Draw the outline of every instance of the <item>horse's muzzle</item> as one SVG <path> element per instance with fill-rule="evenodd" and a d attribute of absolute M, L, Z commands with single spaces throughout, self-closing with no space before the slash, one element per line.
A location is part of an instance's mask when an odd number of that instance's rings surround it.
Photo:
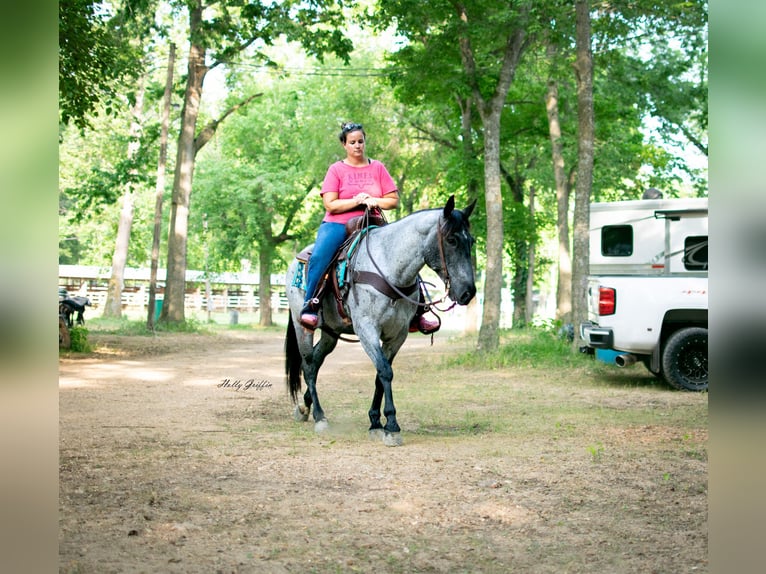
<path fill-rule="evenodd" d="M 455 300 L 461 305 L 467 305 L 474 297 L 476 293 L 476 289 L 474 285 L 462 292 Z"/>

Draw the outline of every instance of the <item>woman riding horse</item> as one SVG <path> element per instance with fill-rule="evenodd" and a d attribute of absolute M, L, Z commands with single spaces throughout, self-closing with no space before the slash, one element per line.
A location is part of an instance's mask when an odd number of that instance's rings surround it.
<path fill-rule="evenodd" d="M 329 426 L 317 394 L 317 375 L 327 355 L 333 351 L 342 335 L 354 333 L 376 369 L 374 394 L 369 412 L 370 435 L 375 438 L 382 437 L 384 444 L 395 447 L 402 443 L 393 397 L 393 361 L 408 335 L 417 309 L 421 306 L 419 273 L 426 266 L 433 270 L 445 284 L 445 296 L 460 305 L 467 305 L 476 294 L 472 256 L 474 240 L 470 233 L 469 218 L 475 206 L 475 201 L 462 211 L 455 208 L 454 197 L 450 197 L 443 208 L 419 211 L 386 225 L 368 228 L 346 261 L 344 294 L 338 301 L 333 297 L 321 297 L 322 318 L 318 323 L 319 339 L 315 340 L 315 330 L 302 328 L 300 317 L 305 298 L 304 260 L 296 257 L 290 265 L 286 276 L 287 294 L 290 307 L 285 345 L 286 383 L 291 396 L 296 403 L 294 417 L 305 422 L 313 409 L 316 432 L 321 432 Z M 305 380 L 306 390 L 300 403 L 301 377 Z"/>
<path fill-rule="evenodd" d="M 366 208 L 374 211 L 395 209 L 399 204 L 398 187 L 382 162 L 368 158 L 365 151 L 366 134 L 361 124 L 348 122 L 342 125 L 339 139 L 346 152 L 346 158 L 331 165 L 327 172 L 320 192 L 326 212 L 318 230 L 312 254 L 308 264 L 306 293 L 299 320 L 306 329 L 315 329 L 318 324 L 319 301 L 315 296 L 316 289 L 338 249 L 346 238 L 346 224 L 351 218 L 364 214 Z M 419 330 L 425 334 L 433 333 L 439 329 L 440 324 L 423 317 L 423 307 L 419 307 L 419 311 L 413 319 L 411 331 Z"/>

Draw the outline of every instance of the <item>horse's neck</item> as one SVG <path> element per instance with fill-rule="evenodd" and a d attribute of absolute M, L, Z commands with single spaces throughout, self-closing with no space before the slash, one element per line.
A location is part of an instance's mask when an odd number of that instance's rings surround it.
<path fill-rule="evenodd" d="M 382 272 L 398 277 L 402 283 L 413 281 L 417 275 L 426 263 L 426 253 L 436 236 L 436 229 L 439 222 L 440 211 L 434 210 L 430 211 L 419 212 L 399 221 L 377 229 L 373 240 L 369 245 L 369 255 L 366 246 L 362 246 L 361 251 L 372 258 Z"/>

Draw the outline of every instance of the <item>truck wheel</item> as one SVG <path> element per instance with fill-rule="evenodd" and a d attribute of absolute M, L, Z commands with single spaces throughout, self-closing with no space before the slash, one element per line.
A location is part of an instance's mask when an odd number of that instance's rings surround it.
<path fill-rule="evenodd" d="M 679 330 L 672 334 L 666 343 L 662 356 L 662 370 L 666 381 L 671 385 L 679 389 L 693 391 L 703 391 L 708 389 L 708 354 L 707 350 L 708 338 L 707 328 L 693 327 L 687 327 Z"/>

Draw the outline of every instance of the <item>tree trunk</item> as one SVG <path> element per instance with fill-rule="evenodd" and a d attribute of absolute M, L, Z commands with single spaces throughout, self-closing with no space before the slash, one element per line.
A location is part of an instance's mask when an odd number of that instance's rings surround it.
<path fill-rule="evenodd" d="M 271 267 L 273 252 L 273 247 L 263 247 L 266 242 L 262 242 L 259 251 L 259 314 L 260 316 L 259 325 L 267 327 L 273 325 L 273 312 L 271 300 Z"/>
<path fill-rule="evenodd" d="M 485 278 L 483 316 L 477 344 L 477 349 L 491 351 L 499 346 L 499 324 L 501 304 L 504 247 L 500 163 L 500 122 L 503 108 L 519 61 L 526 46 L 526 35 L 525 26 L 527 15 L 526 9 L 521 15 L 518 27 L 510 31 L 507 37 L 502 62 L 493 96 L 489 102 L 485 102 L 480 87 L 476 61 L 468 34 L 459 38 L 461 58 L 473 98 L 479 110 L 484 130 L 484 166 L 485 202 L 487 225 L 487 258 Z M 457 4 L 458 15 L 463 22 L 470 23 L 464 6 Z"/>
<path fill-rule="evenodd" d="M 512 327 L 517 328 L 522 328 L 526 325 L 527 309 L 527 286 L 529 279 L 529 270 L 528 266 L 530 247 L 527 237 L 527 232 L 513 234 L 511 239 L 513 252 L 512 259 L 513 264 L 512 295 L 513 304 Z M 503 177 L 510 190 L 513 202 L 517 204 L 516 208 L 519 213 L 523 210 L 525 181 L 524 176 L 511 174 L 501 163 L 500 168 Z"/>
<path fill-rule="evenodd" d="M 122 304 L 121 300 L 124 283 L 124 274 L 128 253 L 133 217 L 134 183 L 126 183 L 122 199 L 122 205 L 119 218 L 117 236 L 112 261 L 112 269 L 107 291 L 107 296 L 102 317 L 122 318 Z M 145 78 L 141 74 L 136 92 L 136 100 L 131 112 L 131 124 L 129 130 L 129 140 L 127 154 L 129 164 L 134 160 L 140 148 L 140 137 L 143 119 L 143 105 L 145 89 Z M 131 168 L 132 175 L 135 175 L 135 169 Z"/>
<path fill-rule="evenodd" d="M 172 92 L 175 60 L 175 44 L 171 43 L 168 59 L 161 123 L 160 144 L 155 191 L 155 210 L 152 247 L 151 252 L 151 262 L 148 305 L 147 314 L 147 328 L 153 331 L 155 319 L 156 287 L 159 257 L 159 253 L 166 168 L 167 152 L 167 144 L 169 128 L 169 116 Z"/>
<path fill-rule="evenodd" d="M 168 259 L 165 295 L 160 320 L 166 322 L 181 323 L 185 321 L 184 301 L 185 297 L 185 279 L 187 259 L 188 221 L 196 150 L 195 135 L 204 79 L 208 69 L 205 63 L 205 47 L 197 43 L 202 22 L 202 4 L 196 3 L 190 9 L 190 45 L 187 82 L 182 113 L 182 125 L 178 140 L 177 153 L 173 187 L 168 244 Z"/>
<path fill-rule="evenodd" d="M 570 189 L 566 176 L 558 108 L 558 83 L 551 78 L 548 82 L 545 101 L 548 118 L 556 192 L 557 205 L 558 265 L 556 300 L 556 319 L 565 323 L 571 321 L 572 297 L 572 267 L 569 243 L 569 201 Z"/>
<path fill-rule="evenodd" d="M 487 258 L 484 291 L 484 303 L 482 320 L 477 347 L 482 350 L 495 350 L 499 344 L 499 326 L 502 290 L 504 242 L 503 211 L 501 188 L 499 143 L 500 139 L 500 112 L 488 114 L 484 121 L 485 197 L 487 228 Z"/>
<path fill-rule="evenodd" d="M 589 268 L 589 206 L 593 175 L 594 151 L 594 117 L 592 80 L 593 72 L 593 64 L 590 40 L 591 29 L 590 20 L 590 0 L 576 0 L 576 54 L 575 71 L 577 83 L 578 109 L 578 163 L 573 226 L 574 241 L 573 246 L 572 317 L 575 335 L 573 345 L 575 349 L 579 348 L 583 343 L 579 335 L 579 324 L 587 319 L 587 280 Z"/>
<path fill-rule="evenodd" d="M 469 203 L 478 198 L 479 188 L 479 182 L 475 174 L 475 168 L 477 154 L 474 147 L 472 129 L 472 116 L 473 102 L 471 97 L 464 98 L 457 98 L 461 113 L 461 127 L 463 162 L 468 172 L 467 185 L 467 199 Z M 464 328 L 464 333 L 476 333 L 478 329 L 478 297 L 474 297 L 466 309 Z M 476 249 L 474 248 L 472 255 L 472 262 L 475 270 L 477 267 Z"/>
<path fill-rule="evenodd" d="M 528 245 L 528 258 L 525 295 L 526 295 L 525 306 L 525 322 L 527 325 L 531 323 L 534 315 L 534 300 L 533 302 L 534 288 L 535 252 L 535 242 L 533 238 Z M 535 188 L 531 185 L 529 193 L 529 209 L 530 221 L 535 222 Z"/>

